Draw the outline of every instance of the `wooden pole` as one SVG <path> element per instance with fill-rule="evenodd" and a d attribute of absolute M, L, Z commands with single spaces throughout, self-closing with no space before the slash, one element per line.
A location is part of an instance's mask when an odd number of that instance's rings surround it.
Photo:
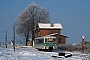
<path fill-rule="evenodd" d="M 6 49 L 7 47 L 7 31 L 6 29 L 5 41 Z"/>
<path fill-rule="evenodd" d="M 84 40 L 85 36 L 81 36 L 82 38 L 82 53 L 84 53 Z"/>
<path fill-rule="evenodd" d="M 15 26 L 13 26 L 13 33 L 14 41 L 13 39 L 14 43 L 14 47 L 13 45 L 14 49 L 15 52 Z"/>
<path fill-rule="evenodd" d="M 84 39 L 82 39 L 82 53 L 84 53 Z"/>

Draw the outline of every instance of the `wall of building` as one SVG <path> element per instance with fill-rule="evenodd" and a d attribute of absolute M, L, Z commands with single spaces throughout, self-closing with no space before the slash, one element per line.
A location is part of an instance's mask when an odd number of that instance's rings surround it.
<path fill-rule="evenodd" d="M 58 45 L 61 44 L 65 44 L 66 42 L 66 37 L 58 35 L 54 35 L 56 36 L 56 42 Z"/>
<path fill-rule="evenodd" d="M 60 29 L 55 30 L 57 29 L 40 29 L 40 35 L 43 36 L 55 33 L 59 33 L 60 35 Z"/>

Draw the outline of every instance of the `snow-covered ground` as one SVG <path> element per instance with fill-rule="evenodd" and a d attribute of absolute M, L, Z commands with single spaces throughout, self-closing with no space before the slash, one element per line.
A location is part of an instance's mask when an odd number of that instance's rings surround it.
<path fill-rule="evenodd" d="M 7 48 L 0 48 L 0 60 L 90 60 L 90 55 L 88 54 L 82 54 L 79 52 L 65 52 L 68 53 L 72 53 L 73 56 L 72 57 L 64 58 L 66 57 L 60 58 L 55 58 L 51 56 L 56 56 L 59 54 L 56 52 L 49 52 L 39 51 L 36 49 L 30 46 L 27 47 L 25 46 L 21 47 L 16 47 L 15 53 L 13 50 L 13 47 Z"/>

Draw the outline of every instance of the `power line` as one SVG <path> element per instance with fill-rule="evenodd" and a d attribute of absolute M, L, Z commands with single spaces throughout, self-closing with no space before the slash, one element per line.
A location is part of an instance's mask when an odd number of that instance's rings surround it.
<path fill-rule="evenodd" d="M 43 5 L 43 8 L 45 6 L 50 2 L 52 1 L 50 0 L 48 2 Z"/>

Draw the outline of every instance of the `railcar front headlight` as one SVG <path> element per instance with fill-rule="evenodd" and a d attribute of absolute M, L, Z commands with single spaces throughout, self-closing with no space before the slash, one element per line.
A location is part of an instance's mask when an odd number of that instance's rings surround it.
<path fill-rule="evenodd" d="M 45 43 L 44 45 L 46 45 Z"/>
<path fill-rule="evenodd" d="M 55 45 L 56 45 L 56 44 L 55 43 Z"/>

